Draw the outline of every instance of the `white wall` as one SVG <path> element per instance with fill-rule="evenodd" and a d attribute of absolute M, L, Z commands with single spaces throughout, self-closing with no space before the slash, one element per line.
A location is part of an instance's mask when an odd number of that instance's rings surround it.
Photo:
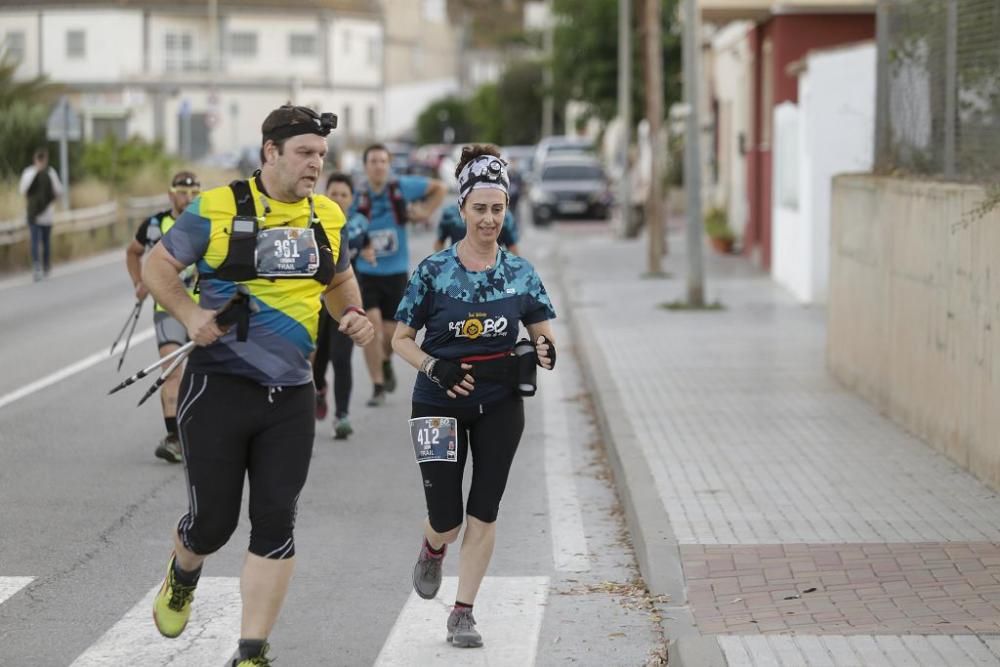
<path fill-rule="evenodd" d="M 826 303 L 829 283 L 829 252 L 832 178 L 838 173 L 870 171 L 873 167 L 875 98 L 875 48 L 872 43 L 812 52 L 806 57 L 805 68 L 799 79 L 798 125 L 792 129 L 798 160 L 798 211 L 780 199 L 781 147 L 790 130 L 781 125 L 782 113 L 780 106 L 775 112 L 775 134 L 772 263 L 773 276 L 803 302 Z"/>
<path fill-rule="evenodd" d="M 331 25 L 331 36 L 330 43 L 334 83 L 342 85 L 382 85 L 382 52 L 384 41 L 382 26 L 378 22 L 349 18 L 336 18 Z"/>
<path fill-rule="evenodd" d="M 69 10 L 48 10 L 43 13 L 42 44 L 44 70 L 52 81 L 66 83 L 104 81 L 113 81 L 142 74 L 142 39 L 143 33 L 142 12 L 137 10 L 108 9 L 88 9 L 80 8 Z M 85 34 L 85 53 L 81 58 L 67 57 L 67 32 L 81 29 Z"/>

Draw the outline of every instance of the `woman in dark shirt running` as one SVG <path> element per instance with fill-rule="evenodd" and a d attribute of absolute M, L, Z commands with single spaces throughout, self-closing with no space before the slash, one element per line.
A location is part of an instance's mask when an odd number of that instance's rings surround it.
<path fill-rule="evenodd" d="M 441 565 L 447 545 L 456 541 L 463 523 L 462 477 L 469 450 L 474 460 L 471 486 L 465 509 L 465 533 L 460 554 L 458 591 L 455 605 L 447 621 L 447 641 L 462 648 L 483 646 L 472 615 L 473 603 L 492 556 L 499 505 L 524 426 L 524 410 L 517 379 L 517 357 L 513 355 L 520 322 L 525 325 L 532 342 L 526 346 L 530 362 L 551 370 L 556 358 L 550 323 L 556 314 L 539 277 L 529 262 L 502 249 L 497 242 L 508 205 L 509 180 L 498 150 L 494 145 L 466 146 L 456 172 L 459 183 L 459 206 L 468 232 L 460 242 L 425 259 L 414 272 L 397 312 L 393 348 L 403 358 L 420 371 L 414 389 L 410 431 L 423 481 L 427 507 L 423 544 L 413 574 L 414 589 L 423 599 L 435 598 L 441 583 Z M 418 330 L 426 329 L 421 347 L 415 341 Z"/>

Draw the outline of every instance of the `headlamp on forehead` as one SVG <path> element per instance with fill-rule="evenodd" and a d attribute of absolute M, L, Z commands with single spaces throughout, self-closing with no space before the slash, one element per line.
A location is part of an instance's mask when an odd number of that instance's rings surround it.
<path fill-rule="evenodd" d="M 171 184 L 173 188 L 181 187 L 185 188 L 200 187 L 200 184 L 196 178 L 190 175 L 182 175 L 174 178 Z"/>
<path fill-rule="evenodd" d="M 319 136 L 326 137 L 331 131 L 337 127 L 337 115 L 329 112 L 319 113 L 308 107 L 301 106 L 283 105 L 281 109 L 295 110 L 307 115 L 310 120 L 299 120 L 295 123 L 276 127 L 263 136 L 264 141 L 271 140 L 275 141 L 303 134 L 315 134 Z"/>

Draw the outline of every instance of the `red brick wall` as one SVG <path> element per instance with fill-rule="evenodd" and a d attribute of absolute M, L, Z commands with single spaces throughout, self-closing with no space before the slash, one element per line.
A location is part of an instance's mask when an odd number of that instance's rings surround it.
<path fill-rule="evenodd" d="M 744 240 L 744 252 L 749 255 L 759 253 L 761 267 L 769 271 L 771 263 L 771 194 L 772 182 L 770 141 L 765 141 L 765 124 L 770 124 L 774 106 L 786 101 L 797 102 L 797 76 L 787 74 L 788 65 L 802 58 L 811 50 L 866 40 L 875 38 L 875 14 L 818 15 L 779 15 L 757 26 L 750 34 L 750 45 L 754 58 L 752 90 L 754 98 L 752 103 L 751 136 L 747 163 L 748 179 L 749 220 Z M 764 41 L 771 39 L 771 60 L 772 94 L 771 106 L 764 108 L 763 93 Z"/>

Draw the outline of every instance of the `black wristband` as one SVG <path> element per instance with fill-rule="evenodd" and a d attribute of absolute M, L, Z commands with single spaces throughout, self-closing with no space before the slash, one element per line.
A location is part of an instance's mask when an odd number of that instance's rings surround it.
<path fill-rule="evenodd" d="M 551 364 L 548 370 L 553 370 L 556 362 L 556 349 L 554 343 L 542 334 L 536 341 L 536 345 L 541 342 L 547 343 L 548 347 L 547 355 Z M 542 366 L 540 358 L 537 365 Z"/>
<path fill-rule="evenodd" d="M 438 358 L 430 369 L 429 377 L 433 381 L 440 387 L 446 390 L 450 390 L 456 385 L 460 384 L 467 373 L 460 365 L 454 362 Z"/>

